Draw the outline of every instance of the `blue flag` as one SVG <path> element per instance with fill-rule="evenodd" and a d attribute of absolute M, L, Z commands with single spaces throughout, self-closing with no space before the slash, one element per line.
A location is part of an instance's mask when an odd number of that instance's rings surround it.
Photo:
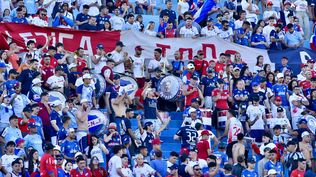
<path fill-rule="evenodd" d="M 207 16 L 209 11 L 216 5 L 216 1 L 215 3 L 214 0 L 206 0 L 200 9 L 196 12 L 194 16 L 195 22 L 199 23 L 200 22 L 204 20 Z"/>

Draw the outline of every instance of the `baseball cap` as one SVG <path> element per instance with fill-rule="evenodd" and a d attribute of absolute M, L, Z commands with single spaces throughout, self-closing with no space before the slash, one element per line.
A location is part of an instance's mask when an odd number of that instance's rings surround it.
<path fill-rule="evenodd" d="M 71 132 L 75 132 L 75 129 L 74 128 L 70 128 L 67 130 L 67 134 L 69 134 Z"/>
<path fill-rule="evenodd" d="M 124 47 L 125 46 L 122 41 L 117 41 L 116 44 L 116 46 L 119 46 Z"/>
<path fill-rule="evenodd" d="M 236 67 L 233 68 L 233 71 L 240 70 L 240 68 L 236 66 Z"/>
<path fill-rule="evenodd" d="M 281 78 L 285 78 L 284 77 L 283 73 L 278 73 L 277 75 L 277 79 Z"/>
<path fill-rule="evenodd" d="M 139 45 L 135 47 L 135 50 L 142 51 L 140 50 L 145 50 Z"/>
<path fill-rule="evenodd" d="M 34 122 L 30 122 L 28 125 L 29 128 L 36 128 L 36 124 Z"/>
<path fill-rule="evenodd" d="M 308 59 L 307 62 L 308 63 L 314 63 L 316 62 L 312 59 Z"/>
<path fill-rule="evenodd" d="M 275 99 L 275 101 L 282 101 L 282 97 L 280 96 L 276 96 Z"/>
<path fill-rule="evenodd" d="M 199 102 L 200 101 L 199 98 L 193 98 L 191 101 L 191 103 L 195 102 Z"/>
<path fill-rule="evenodd" d="M 252 157 L 248 159 L 248 162 L 253 164 L 256 163 L 256 160 Z"/>
<path fill-rule="evenodd" d="M 157 68 L 156 67 L 154 71 L 159 73 L 163 71 L 158 67 Z"/>
<path fill-rule="evenodd" d="M 300 68 L 303 68 L 307 66 L 306 64 L 302 64 L 301 63 Z"/>
<path fill-rule="evenodd" d="M 282 107 L 278 107 L 277 110 L 277 112 L 283 112 L 284 111 Z"/>
<path fill-rule="evenodd" d="M 19 74 L 19 71 L 18 73 L 16 69 L 10 69 L 9 72 L 9 74 Z"/>
<path fill-rule="evenodd" d="M 301 119 L 299 122 L 299 124 L 303 124 L 301 123 L 306 124 L 307 124 L 307 120 L 305 119 Z"/>
<path fill-rule="evenodd" d="M 22 138 L 17 138 L 15 141 L 16 146 L 18 146 L 22 143 L 26 141 Z"/>
<path fill-rule="evenodd" d="M 200 79 L 196 76 L 193 76 L 192 79 L 194 80 L 198 80 Z"/>
<path fill-rule="evenodd" d="M 53 150 L 61 151 L 61 147 L 59 145 L 55 145 L 57 146 L 54 146 Z"/>
<path fill-rule="evenodd" d="M 210 134 L 208 130 L 204 130 L 201 132 L 201 136 L 207 135 L 211 135 Z"/>
<path fill-rule="evenodd" d="M 197 111 L 196 110 L 195 108 L 194 108 L 190 108 L 188 112 L 190 114 Z"/>
<path fill-rule="evenodd" d="M 270 0 L 267 4 L 267 6 L 272 6 L 273 4 Z"/>
<path fill-rule="evenodd" d="M 198 49 L 197 54 L 204 54 L 203 50 L 199 50 Z"/>
<path fill-rule="evenodd" d="M 129 144 L 130 142 L 130 137 L 128 136 L 126 136 L 122 138 L 122 144 Z"/>
<path fill-rule="evenodd" d="M 302 139 L 304 136 L 309 136 L 310 135 L 309 132 L 305 131 L 301 134 Z"/>
<path fill-rule="evenodd" d="M 59 65 L 55 68 L 55 71 L 63 70 L 63 67 Z"/>
<path fill-rule="evenodd" d="M 193 63 L 189 63 L 187 66 L 188 69 L 195 69 L 195 67 Z"/>
<path fill-rule="evenodd" d="M 44 82 L 42 81 L 38 78 L 36 78 L 32 80 L 32 85 L 34 85 Z"/>
<path fill-rule="evenodd" d="M 92 78 L 90 74 L 84 74 L 83 77 L 83 79 L 92 79 Z"/>
<path fill-rule="evenodd" d="M 55 107 L 62 104 L 62 102 L 58 99 L 52 102 L 50 102 L 50 105 L 54 107 Z"/>
<path fill-rule="evenodd" d="M 103 44 L 97 44 L 96 48 L 99 49 L 104 49 L 104 48 Z"/>
<path fill-rule="evenodd" d="M 54 148 L 56 147 L 51 143 L 47 143 L 45 146 L 45 150 L 50 150 L 54 149 L 55 150 Z M 60 152 L 60 149 L 59 150 Z"/>
<path fill-rule="evenodd" d="M 271 169 L 268 171 L 268 175 L 276 175 L 277 173 L 275 169 Z"/>
<path fill-rule="evenodd" d="M 68 67 L 69 70 L 76 67 L 78 66 L 74 63 L 71 63 Z"/>
<path fill-rule="evenodd" d="M 291 5 L 291 2 L 287 0 L 285 2 L 284 0 L 284 5 Z"/>
<path fill-rule="evenodd" d="M 259 83 L 257 82 L 252 82 L 252 87 L 260 86 L 259 85 Z"/>
<path fill-rule="evenodd" d="M 213 18 L 210 17 L 210 19 L 209 17 L 207 21 L 209 22 L 213 21 Z"/>
<path fill-rule="evenodd" d="M 160 139 L 156 138 L 152 140 L 152 145 L 156 145 L 161 144 L 161 143 Z"/>
<path fill-rule="evenodd" d="M 152 125 L 154 124 L 150 121 L 149 121 L 145 123 L 144 126 L 145 127 L 147 127 Z"/>
<path fill-rule="evenodd" d="M 115 129 L 115 131 L 117 127 L 116 123 L 113 123 L 113 122 L 109 124 L 108 129 Z"/>
<path fill-rule="evenodd" d="M 86 99 L 81 99 L 80 103 L 82 103 L 80 104 L 84 103 L 89 101 Z"/>

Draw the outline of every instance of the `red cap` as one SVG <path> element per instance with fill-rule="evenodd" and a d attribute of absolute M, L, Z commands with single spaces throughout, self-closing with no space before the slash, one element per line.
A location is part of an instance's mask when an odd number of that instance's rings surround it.
<path fill-rule="evenodd" d="M 267 4 L 267 6 L 271 5 L 272 6 L 273 5 L 272 1 L 269 1 Z"/>
<path fill-rule="evenodd" d="M 276 96 L 275 99 L 275 101 L 282 101 L 282 100 L 281 96 Z"/>
<path fill-rule="evenodd" d="M 305 64 L 301 64 L 300 67 L 302 68 L 308 66 Z"/>
<path fill-rule="evenodd" d="M 208 130 L 204 130 L 201 132 L 201 136 L 207 135 L 211 135 L 210 134 Z"/>
<path fill-rule="evenodd" d="M 204 54 L 203 50 L 199 50 L 198 49 L 197 54 Z"/>
<path fill-rule="evenodd" d="M 161 143 L 160 139 L 157 138 L 152 140 L 152 145 L 156 145 L 161 144 Z"/>
<path fill-rule="evenodd" d="M 144 50 L 144 49 L 139 45 L 135 47 L 135 50 L 140 50 L 138 51 Z"/>

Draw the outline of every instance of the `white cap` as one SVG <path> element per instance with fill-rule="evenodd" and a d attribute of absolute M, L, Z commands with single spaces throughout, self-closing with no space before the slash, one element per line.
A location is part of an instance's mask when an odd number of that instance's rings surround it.
<path fill-rule="evenodd" d="M 73 68 L 78 66 L 74 63 L 71 63 L 68 67 L 68 69 L 72 69 Z"/>
<path fill-rule="evenodd" d="M 80 103 L 82 103 L 80 104 L 84 103 L 89 101 L 86 99 L 81 99 Z"/>
<path fill-rule="evenodd" d="M 271 169 L 268 171 L 268 175 L 273 175 L 277 174 L 277 171 L 275 169 Z"/>
<path fill-rule="evenodd" d="M 58 99 L 52 102 L 50 102 L 50 105 L 54 107 L 60 105 L 62 105 L 62 102 Z"/>
<path fill-rule="evenodd" d="M 83 79 L 92 79 L 92 78 L 90 74 L 84 74 L 83 77 Z"/>
<path fill-rule="evenodd" d="M 309 132 L 305 131 L 301 134 L 302 139 L 304 136 L 309 136 L 310 135 Z"/>
<path fill-rule="evenodd" d="M 39 83 L 40 83 L 44 82 L 42 81 L 38 78 L 36 78 L 32 80 L 32 85 L 35 85 Z"/>
<path fill-rule="evenodd" d="M 74 128 L 70 128 L 67 130 L 67 134 L 69 134 L 71 132 L 75 132 L 75 129 Z"/>
<path fill-rule="evenodd" d="M 278 73 L 277 75 L 277 79 L 281 78 L 285 78 L 284 77 L 283 73 Z"/>
<path fill-rule="evenodd" d="M 61 147 L 59 145 L 55 145 L 53 149 L 54 150 L 56 150 L 61 151 Z"/>
<path fill-rule="evenodd" d="M 188 112 L 190 115 L 192 112 L 196 112 L 196 109 L 194 108 L 190 108 Z"/>
<path fill-rule="evenodd" d="M 195 67 L 193 63 L 189 63 L 187 66 L 188 69 L 194 69 Z"/>

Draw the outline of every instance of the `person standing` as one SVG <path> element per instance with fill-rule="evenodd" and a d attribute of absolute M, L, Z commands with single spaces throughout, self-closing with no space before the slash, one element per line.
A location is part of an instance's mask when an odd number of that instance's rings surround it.
<path fill-rule="evenodd" d="M 75 162 L 75 154 L 78 152 L 80 152 L 80 148 L 77 139 L 76 141 L 76 137 L 75 130 L 73 128 L 69 128 L 67 131 L 67 135 L 68 135 L 66 139 L 62 142 L 61 147 L 61 151 L 65 159 L 70 161 Z"/>
<path fill-rule="evenodd" d="M 81 106 L 78 109 L 76 116 L 77 124 L 78 128 L 77 129 L 76 138 L 78 142 L 84 137 L 87 136 L 88 132 L 88 115 L 91 109 L 91 108 L 88 103 L 88 100 L 85 99 L 80 101 Z"/>
<path fill-rule="evenodd" d="M 109 177 L 124 177 L 124 174 L 122 172 L 122 159 L 121 159 L 123 152 L 123 147 L 121 145 L 117 145 L 113 147 L 113 150 L 114 156 L 112 156 L 108 163 L 109 168 L 108 166 Z"/>
<path fill-rule="evenodd" d="M 56 177 L 58 176 L 56 164 L 54 157 L 52 156 L 53 154 L 54 145 L 50 143 L 47 143 L 45 147 L 45 153 L 42 157 L 40 161 L 40 176 L 43 177 Z"/>
<path fill-rule="evenodd" d="M 306 167 L 307 162 L 306 164 L 306 159 L 302 158 L 298 159 L 298 168 L 292 171 L 291 175 L 289 176 L 292 177 L 303 177 L 305 174 L 306 169 L 307 165 Z"/>
<path fill-rule="evenodd" d="M 135 52 L 134 56 L 131 56 L 131 58 L 133 62 L 133 75 L 137 82 L 139 87 L 140 88 L 144 87 L 145 79 L 145 70 L 146 70 L 144 61 L 145 61 L 144 57 L 141 56 L 144 49 L 139 45 L 135 47 Z"/>
<path fill-rule="evenodd" d="M 114 51 L 111 52 L 112 56 L 111 59 L 113 59 L 115 63 L 114 64 L 113 72 L 119 73 L 121 74 L 125 74 L 125 70 L 124 63 L 125 62 L 128 60 L 129 60 L 127 52 L 122 52 L 123 48 L 125 46 L 122 41 L 118 41 L 116 42 L 116 46 L 114 50 Z"/>

